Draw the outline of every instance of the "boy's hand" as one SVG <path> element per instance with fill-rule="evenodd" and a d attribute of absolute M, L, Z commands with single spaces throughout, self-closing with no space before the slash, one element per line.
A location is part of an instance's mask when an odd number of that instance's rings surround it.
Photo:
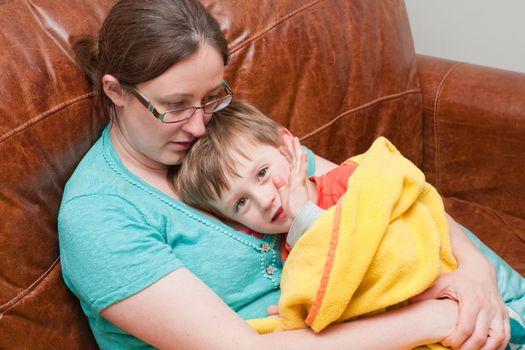
<path fill-rule="evenodd" d="M 302 150 L 298 137 L 283 136 L 284 145 L 279 149 L 290 165 L 290 173 L 288 181 L 279 176 L 274 176 L 272 179 L 274 185 L 279 192 L 282 207 L 286 214 L 293 220 L 304 206 L 310 199 L 306 183 L 307 179 L 308 164 L 307 159 L 307 154 Z"/>
<path fill-rule="evenodd" d="M 280 315 L 278 305 L 271 305 L 267 308 L 267 312 L 269 317 L 279 317 Z"/>

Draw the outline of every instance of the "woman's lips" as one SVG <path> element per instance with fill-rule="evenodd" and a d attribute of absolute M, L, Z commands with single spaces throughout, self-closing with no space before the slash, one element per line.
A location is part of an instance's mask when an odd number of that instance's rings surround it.
<path fill-rule="evenodd" d="M 189 149 L 190 149 L 193 143 L 194 142 L 170 142 L 178 149 L 176 150 L 185 151 Z"/>
<path fill-rule="evenodd" d="M 286 214 L 284 211 L 282 207 L 280 207 L 275 213 L 271 220 L 271 222 L 281 221 L 286 218 Z"/>

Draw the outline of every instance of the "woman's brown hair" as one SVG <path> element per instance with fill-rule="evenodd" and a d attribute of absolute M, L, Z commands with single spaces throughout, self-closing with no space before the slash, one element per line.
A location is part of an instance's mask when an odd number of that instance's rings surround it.
<path fill-rule="evenodd" d="M 204 43 L 215 47 L 221 54 L 226 65 L 228 60 L 227 42 L 217 22 L 198 0 L 120 0 L 110 10 L 97 36 L 84 36 L 75 41 L 73 45 L 77 61 L 94 85 L 97 96 L 97 103 L 107 118 L 113 118 L 115 115 L 113 102 L 105 95 L 101 82 L 101 77 L 106 74 L 114 75 L 122 85 L 135 85 L 156 78 L 176 63 L 196 52 Z"/>

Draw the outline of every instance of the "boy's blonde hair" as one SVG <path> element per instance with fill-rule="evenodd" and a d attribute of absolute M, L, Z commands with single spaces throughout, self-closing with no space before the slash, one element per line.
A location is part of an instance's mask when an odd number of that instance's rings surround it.
<path fill-rule="evenodd" d="M 250 159 L 250 155 L 246 153 L 247 145 L 267 145 L 277 147 L 282 145 L 282 132 L 283 127 L 269 118 L 253 106 L 245 102 L 233 100 L 229 106 L 215 113 L 213 118 L 206 127 L 206 134 L 195 142 L 177 172 L 172 175 L 175 189 L 181 200 L 189 205 L 216 215 L 223 216 L 210 204 L 210 200 L 218 200 L 223 190 L 227 190 L 231 187 L 227 180 L 227 176 L 237 175 L 234 153 Z"/>

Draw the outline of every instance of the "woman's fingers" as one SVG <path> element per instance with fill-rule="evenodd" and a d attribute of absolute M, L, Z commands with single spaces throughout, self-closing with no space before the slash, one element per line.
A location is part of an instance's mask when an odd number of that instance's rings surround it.
<path fill-rule="evenodd" d="M 459 313 L 458 324 L 454 330 L 442 343 L 443 345 L 457 349 L 461 347 L 465 342 L 473 333 L 475 329 L 479 311 L 479 308 L 473 307 L 474 304 L 470 303 L 466 305 L 460 300 L 459 303 Z"/>
<path fill-rule="evenodd" d="M 486 344 L 482 348 L 482 350 L 490 350 L 494 349 L 499 350 L 504 350 L 506 347 L 510 339 L 510 325 L 508 317 L 508 312 L 506 307 L 502 315 L 498 315 L 498 317 L 494 317 L 491 322 L 490 328 L 488 332 L 488 338 Z"/>
<path fill-rule="evenodd" d="M 479 313 L 476 318 L 474 327 L 473 331 L 470 335 L 459 348 L 461 350 L 478 350 L 483 348 L 487 344 L 488 340 L 488 336 L 490 324 L 490 321 L 484 313 Z M 453 343 L 453 348 L 455 348 L 454 345 Z M 493 350 L 495 348 L 490 348 Z"/>
<path fill-rule="evenodd" d="M 485 345 L 480 349 L 485 350 L 501 350 L 505 349 L 506 344 L 505 339 L 505 331 L 504 322 L 501 320 L 493 320 L 488 331 L 488 336 Z"/>
<path fill-rule="evenodd" d="M 510 338 L 510 327 L 506 308 L 501 312 L 491 314 L 487 312 L 490 308 L 484 309 L 476 306 L 476 302 L 462 307 L 460 301 L 460 308 L 458 325 L 453 333 L 443 341 L 443 345 L 450 346 L 455 349 L 466 350 L 475 350 L 479 349 L 486 350 L 504 350 Z M 498 309 L 495 305 L 491 310 Z"/>
<path fill-rule="evenodd" d="M 504 331 L 504 338 L 503 342 L 500 347 L 499 350 L 503 350 L 506 349 L 508 343 L 509 343 L 511 336 L 510 322 L 509 317 L 508 310 L 506 309 L 505 308 L 506 316 L 503 321 Z"/>

